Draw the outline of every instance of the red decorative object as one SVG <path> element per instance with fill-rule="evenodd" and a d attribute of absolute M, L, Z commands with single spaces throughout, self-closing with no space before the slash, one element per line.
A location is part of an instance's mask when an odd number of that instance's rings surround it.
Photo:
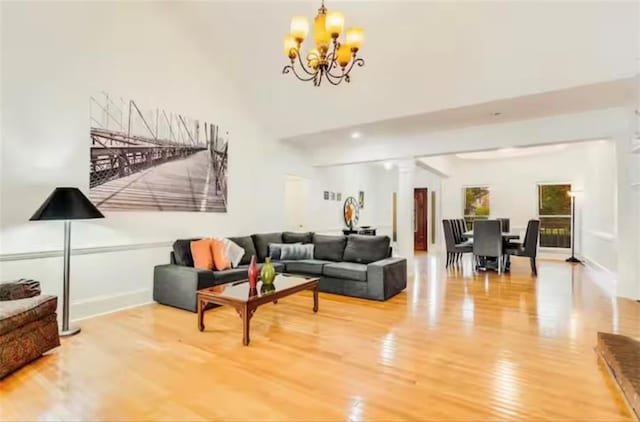
<path fill-rule="evenodd" d="M 248 271 L 248 277 L 249 285 L 251 289 L 255 289 L 257 286 L 257 282 L 259 273 L 255 255 L 253 255 L 251 259 L 251 260 Z"/>

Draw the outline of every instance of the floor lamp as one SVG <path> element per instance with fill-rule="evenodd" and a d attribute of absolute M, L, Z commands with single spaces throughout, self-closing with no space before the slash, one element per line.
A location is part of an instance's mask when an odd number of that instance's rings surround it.
<path fill-rule="evenodd" d="M 61 336 L 70 336 L 79 333 L 81 328 L 74 328 L 69 326 L 69 303 L 70 281 L 70 250 L 71 220 L 84 219 L 104 218 L 104 216 L 82 192 L 78 188 L 68 187 L 57 187 L 49 196 L 30 219 L 30 221 L 45 220 L 64 220 L 64 255 L 63 278 L 63 310 Z"/>
<path fill-rule="evenodd" d="M 575 257 L 575 218 L 576 214 L 575 209 L 575 202 L 577 191 L 572 190 L 567 193 L 571 198 L 571 209 L 572 207 L 571 216 L 571 257 L 567 258 L 565 262 L 577 263 L 581 263 L 581 261 Z"/>

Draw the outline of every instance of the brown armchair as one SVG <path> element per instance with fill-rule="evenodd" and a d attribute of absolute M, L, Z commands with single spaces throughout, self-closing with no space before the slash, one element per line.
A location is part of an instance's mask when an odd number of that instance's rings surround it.
<path fill-rule="evenodd" d="M 0 283 L 0 379 L 39 357 L 44 353 L 60 345 L 56 312 L 57 308 L 57 296 L 40 295 L 40 287 L 37 281 L 21 279 L 17 281 Z"/>

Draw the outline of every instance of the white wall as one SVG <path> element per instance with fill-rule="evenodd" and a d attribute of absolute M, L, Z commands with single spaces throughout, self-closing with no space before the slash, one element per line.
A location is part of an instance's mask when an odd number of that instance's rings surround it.
<path fill-rule="evenodd" d="M 353 196 L 357 199 L 359 190 L 365 191 L 365 207 L 360 210 L 360 225 L 370 225 L 378 228 L 378 234 L 392 236 L 392 196 L 394 192 L 398 192 L 398 168 L 397 163 L 389 163 L 393 166 L 387 170 L 382 163 L 365 163 L 340 166 L 320 167 L 316 168 L 314 178 L 312 182 L 312 204 L 309 219 L 312 223 L 311 229 L 317 232 L 330 233 L 340 233 L 345 226 L 342 216 L 342 207 L 347 196 Z M 414 182 L 414 188 L 428 188 L 429 192 L 428 203 L 428 212 L 431 213 L 431 192 L 436 192 L 436 223 L 440 217 L 440 205 L 441 177 L 421 167 L 415 167 Z M 342 193 L 342 201 L 324 201 L 323 196 L 324 190 Z M 432 228 L 429 217 L 428 234 L 430 240 Z M 433 246 L 438 247 L 440 238 L 436 235 L 437 243 Z M 439 234 L 439 227 L 437 223 L 435 228 Z M 429 250 L 434 250 L 430 243 Z"/>
<path fill-rule="evenodd" d="M 615 270 L 617 266 L 617 203 L 616 146 L 613 141 L 591 143 L 584 152 L 586 159 L 582 164 L 586 169 L 584 177 L 584 192 L 576 197 L 576 205 L 582 212 L 582 231 L 581 254 L 593 262 L 609 270 Z"/>
<path fill-rule="evenodd" d="M 392 226 L 392 194 L 397 188 L 397 172 L 395 168 L 388 170 L 379 163 L 369 163 L 340 166 L 320 167 L 315 169 L 312 185 L 312 192 L 310 221 L 312 221 L 311 227 L 313 231 L 325 233 L 340 233 L 345 226 L 342 214 L 344 201 L 351 195 L 358 200 L 358 191 L 364 191 L 365 195 L 364 208 L 360 209 L 359 225 L 368 225 L 378 228 L 378 233 L 391 236 Z M 342 193 L 342 200 L 327 201 L 323 199 L 323 191 L 338 192 Z"/>
<path fill-rule="evenodd" d="M 468 186 L 489 186 L 491 217 L 505 217 L 511 219 L 511 230 L 523 232 L 529 219 L 537 217 L 537 183 L 571 183 L 573 189 L 584 191 L 577 197 L 576 252 L 611 271 L 616 271 L 615 192 L 615 145 L 609 141 L 596 141 L 571 145 L 564 150 L 532 156 L 482 160 L 452 158 L 451 176 L 443 180 L 443 218 L 461 218 L 463 213 L 463 187 Z"/>
<path fill-rule="evenodd" d="M 88 116 L 89 96 L 101 91 L 132 98 L 138 102 L 218 123 L 229 130 L 231 136 L 229 164 L 229 200 L 228 213 L 106 212 L 106 219 L 73 223 L 72 248 L 86 248 L 72 260 L 72 318 L 85 315 L 81 304 L 94 301 L 110 305 L 91 307 L 100 311 L 151 299 L 152 265 L 166 262 L 170 242 L 177 237 L 248 234 L 253 232 L 281 229 L 284 222 L 284 199 L 285 173 L 310 177 L 311 169 L 300 154 L 275 142 L 258 127 L 236 95 L 233 79 L 220 71 L 217 46 L 229 40 L 196 40 L 189 21 L 185 21 L 170 2 L 2 2 L 2 141 L 0 253 L 2 278 L 31 277 L 41 281 L 44 293 L 61 294 L 62 261 L 58 253 L 62 246 L 62 224 L 58 222 L 28 222 L 29 217 L 56 186 L 77 186 L 88 193 L 89 127 Z"/>

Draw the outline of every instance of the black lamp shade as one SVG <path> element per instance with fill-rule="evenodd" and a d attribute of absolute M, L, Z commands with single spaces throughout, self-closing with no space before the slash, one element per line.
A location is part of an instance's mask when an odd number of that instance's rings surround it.
<path fill-rule="evenodd" d="M 78 188 L 70 187 L 57 187 L 49 196 L 30 219 L 30 221 L 39 220 L 61 220 L 84 219 L 104 218 L 104 216 L 94 205 Z"/>

